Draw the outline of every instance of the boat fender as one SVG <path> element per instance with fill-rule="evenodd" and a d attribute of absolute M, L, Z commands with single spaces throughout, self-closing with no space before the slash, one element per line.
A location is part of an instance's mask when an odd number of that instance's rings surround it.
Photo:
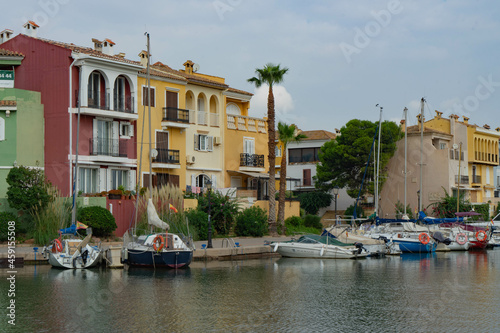
<path fill-rule="evenodd" d="M 273 252 L 277 252 L 279 245 L 279 243 L 276 243 L 274 247 L 274 248 Z"/>
<path fill-rule="evenodd" d="M 467 243 L 468 239 L 466 234 L 464 233 L 458 233 L 456 236 L 456 242 L 460 245 L 465 245 Z"/>
<path fill-rule="evenodd" d="M 320 251 L 320 256 L 323 256 L 324 254 L 325 248 L 323 245 Z"/>
<path fill-rule="evenodd" d="M 164 246 L 164 239 L 162 235 L 158 235 L 154 238 L 153 242 L 153 246 L 154 250 L 158 252 L 162 250 Z"/>
<path fill-rule="evenodd" d="M 418 238 L 420 242 L 424 245 L 426 245 L 430 242 L 430 238 L 428 234 L 424 232 L 420 233 Z"/>
<path fill-rule="evenodd" d="M 61 241 L 58 239 L 56 239 L 54 240 L 53 249 L 55 248 L 55 252 L 62 252 L 63 248 Z"/>
<path fill-rule="evenodd" d="M 477 241 L 481 242 L 485 242 L 487 239 L 487 233 L 483 230 L 479 230 L 478 232 L 477 230 L 476 237 Z"/>

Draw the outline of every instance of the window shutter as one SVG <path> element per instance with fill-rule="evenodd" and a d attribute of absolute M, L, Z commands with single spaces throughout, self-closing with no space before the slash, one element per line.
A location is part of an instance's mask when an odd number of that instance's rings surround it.
<path fill-rule="evenodd" d="M 214 189 L 217 188 L 217 181 L 216 177 L 217 179 L 216 175 L 212 175 L 211 178 L 212 186 Z"/>
<path fill-rule="evenodd" d="M 112 148 L 112 152 L 113 156 L 118 156 L 119 154 L 119 122 L 117 121 L 113 121 L 112 124 L 112 140 L 110 140 L 111 142 Z"/>
<path fill-rule="evenodd" d="M 107 168 L 109 169 L 105 169 L 106 173 L 106 187 L 105 191 L 113 189 L 112 188 L 112 174 L 111 169 Z"/>
<path fill-rule="evenodd" d="M 310 186 L 311 184 L 311 169 L 304 169 L 303 172 L 303 185 L 306 186 Z"/>
<path fill-rule="evenodd" d="M 213 151 L 213 136 L 209 136 L 208 138 L 207 136 L 208 142 L 208 146 L 207 150 L 209 151 Z"/>
<path fill-rule="evenodd" d="M 136 170 L 130 170 L 129 175 L 129 186 L 128 190 L 133 191 L 135 191 L 136 187 Z"/>
<path fill-rule="evenodd" d="M 199 136 L 198 134 L 194 134 L 194 150 L 198 151 L 199 149 Z"/>
<path fill-rule="evenodd" d="M 106 191 L 106 182 L 107 182 L 106 178 L 107 173 L 107 169 L 100 168 L 99 171 L 99 186 L 98 191 L 101 192 Z"/>
<path fill-rule="evenodd" d="M 97 154 L 98 142 L 98 120 L 94 118 L 93 121 L 93 141 L 92 148 L 93 154 Z"/>
<path fill-rule="evenodd" d="M 191 186 L 197 186 L 196 181 L 196 177 L 193 173 L 191 176 Z"/>
<path fill-rule="evenodd" d="M 134 135 L 134 125 L 130 124 L 129 126 L 128 124 L 128 135 L 131 137 L 135 136 Z"/>
<path fill-rule="evenodd" d="M 5 139 L 5 120 L 2 118 L 0 118 L 0 141 L 6 140 Z"/>

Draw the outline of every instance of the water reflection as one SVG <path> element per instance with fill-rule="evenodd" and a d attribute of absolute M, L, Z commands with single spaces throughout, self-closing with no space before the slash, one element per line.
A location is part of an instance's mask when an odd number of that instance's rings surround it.
<path fill-rule="evenodd" d="M 392 331 L 496 331 L 499 313 L 497 305 L 500 300 L 499 275 L 500 251 L 470 253 L 466 252 L 442 253 L 360 260 L 318 260 L 289 258 L 222 262 L 193 262 L 190 268 L 176 270 L 136 268 L 113 270 L 103 268 L 76 271 L 51 269 L 47 266 L 27 266 L 17 271 L 17 316 L 20 331 L 58 332 L 75 331 L 112 331 L 129 332 L 161 330 L 171 332 L 223 331 L 240 332 L 336 332 L 359 331 L 381 332 Z M 0 289 L 7 290 L 6 272 L 0 269 Z M 0 315 L 5 316 L 6 300 L 2 297 Z"/>

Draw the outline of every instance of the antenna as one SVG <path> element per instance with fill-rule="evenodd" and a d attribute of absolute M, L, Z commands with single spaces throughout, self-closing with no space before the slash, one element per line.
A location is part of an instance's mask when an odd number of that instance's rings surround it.
<path fill-rule="evenodd" d="M 193 72 L 198 72 L 200 68 L 200 65 L 196 63 L 193 65 Z"/>

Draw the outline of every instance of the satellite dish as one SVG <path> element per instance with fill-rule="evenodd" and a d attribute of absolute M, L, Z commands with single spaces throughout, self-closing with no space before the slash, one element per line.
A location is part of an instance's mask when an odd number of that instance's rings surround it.
<path fill-rule="evenodd" d="M 200 65 L 196 63 L 193 65 L 193 72 L 198 72 L 200 68 Z"/>
<path fill-rule="evenodd" d="M 150 155 L 152 158 L 156 158 L 158 156 L 158 152 L 157 150 L 153 148 L 154 149 L 151 149 Z"/>
<path fill-rule="evenodd" d="M 453 149 L 456 149 L 454 150 L 458 149 L 459 145 L 458 147 L 458 144 L 454 143 L 456 144 L 453 144 L 452 148 L 453 146 Z"/>

